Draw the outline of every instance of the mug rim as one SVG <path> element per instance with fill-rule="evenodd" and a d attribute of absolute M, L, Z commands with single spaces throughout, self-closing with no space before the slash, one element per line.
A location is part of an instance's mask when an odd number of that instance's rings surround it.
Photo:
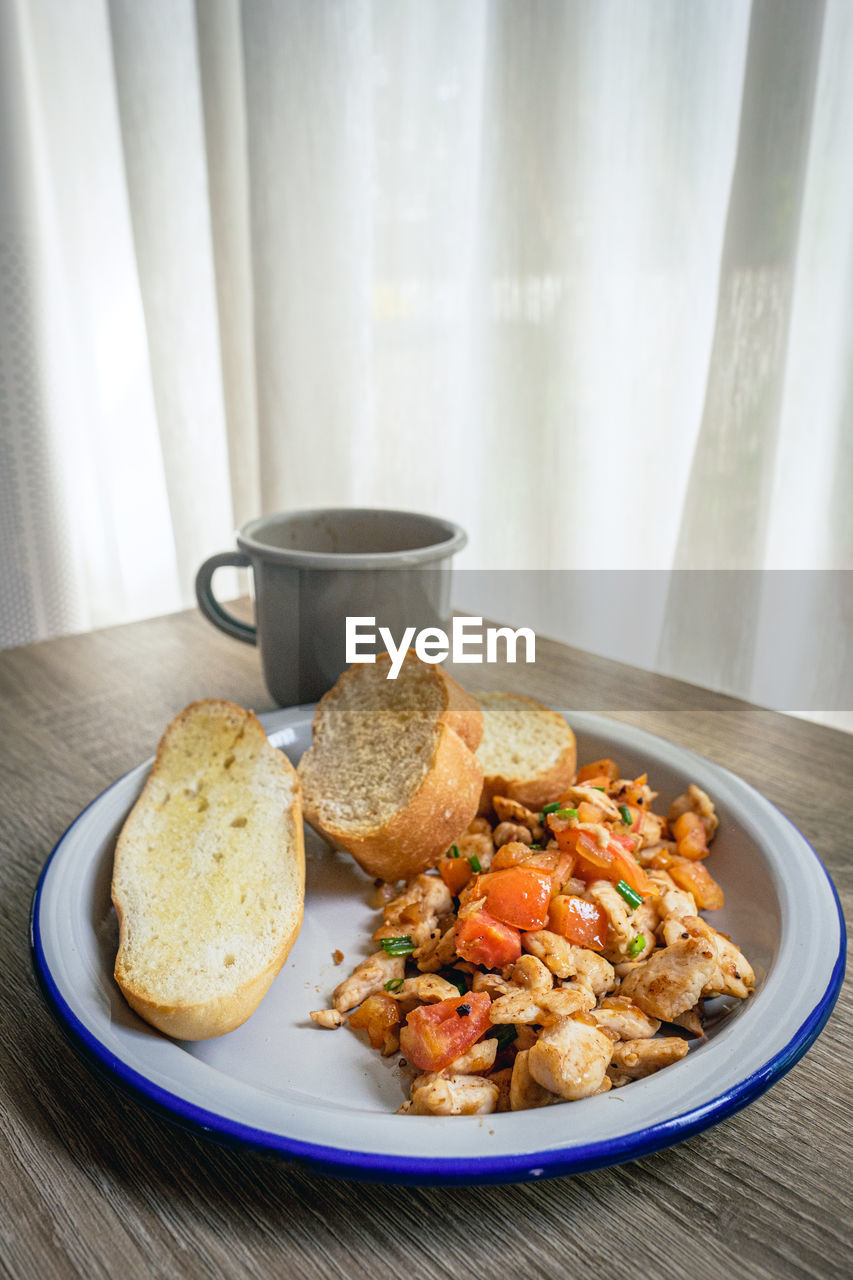
<path fill-rule="evenodd" d="M 240 550 L 273 562 L 305 568 L 395 568 L 421 564 L 448 558 L 465 547 L 468 540 L 466 532 L 458 525 L 444 517 L 415 511 L 392 508 L 348 507 L 300 508 L 257 517 L 245 524 L 235 535 Z M 394 551 L 360 552 L 329 552 L 277 547 L 263 541 L 261 536 L 264 529 L 275 523 L 297 517 L 328 516 L 345 514 L 377 515 L 430 522 L 443 537 L 427 545 Z"/>

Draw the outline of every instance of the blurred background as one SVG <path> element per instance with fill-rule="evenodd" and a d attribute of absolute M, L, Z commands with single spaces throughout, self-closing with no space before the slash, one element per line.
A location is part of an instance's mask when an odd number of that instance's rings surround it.
<path fill-rule="evenodd" d="M 480 571 L 802 571 L 811 585 L 790 607 L 802 629 L 819 571 L 853 568 L 853 162 L 853 3 L 842 0 L 218 0 L 0 0 L 0 648 L 189 606 L 195 570 L 207 554 L 233 546 L 233 529 L 258 513 L 319 505 L 378 505 L 436 512 L 463 524 L 471 537 L 459 567 Z M 763 624 L 726 607 L 725 592 L 708 614 L 730 657 L 689 652 L 654 634 L 644 664 L 754 696 L 756 672 L 735 661 L 745 631 Z M 627 626 L 620 645 L 580 627 L 578 616 L 550 624 L 560 638 L 638 661 Z M 851 616 L 841 609 L 829 662 L 847 653 Z M 495 597 L 460 601 L 472 611 L 510 614 Z M 835 713 L 847 707 L 831 693 L 802 705 Z M 516 624 L 543 625 L 532 602 Z"/>

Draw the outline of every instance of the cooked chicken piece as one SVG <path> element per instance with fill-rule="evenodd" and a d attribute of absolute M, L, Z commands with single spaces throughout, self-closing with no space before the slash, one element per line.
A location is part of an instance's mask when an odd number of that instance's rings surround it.
<path fill-rule="evenodd" d="M 606 1074 L 611 1083 L 611 1088 L 619 1088 L 632 1082 L 632 1077 L 626 1072 L 611 1065 L 608 1069 Z M 408 1104 L 403 1105 L 408 1107 Z"/>
<path fill-rule="evenodd" d="M 537 830 L 542 834 L 542 828 L 539 814 L 530 810 L 515 799 L 504 797 L 494 796 L 492 802 L 499 823 L 512 822 L 525 826 L 533 832 Z"/>
<path fill-rule="evenodd" d="M 612 782 L 610 789 L 618 804 L 625 802 L 643 807 L 650 808 L 652 803 L 657 797 L 659 793 L 653 790 L 647 782 L 642 780 L 647 776 L 643 775 L 637 779 L 627 779 L 619 778 Z"/>
<path fill-rule="evenodd" d="M 604 957 L 585 948 L 574 946 L 561 936 L 548 930 L 527 931 L 522 934 L 522 945 L 527 952 L 541 961 L 555 977 L 562 980 L 577 977 L 578 981 L 597 996 L 613 989 L 616 984 L 614 969 Z"/>
<path fill-rule="evenodd" d="M 472 988 L 473 992 L 487 991 L 493 1000 L 501 996 L 516 992 L 518 988 L 513 982 L 505 980 L 498 974 L 476 970 L 472 980 Z"/>
<path fill-rule="evenodd" d="M 623 1072 L 633 1079 L 642 1078 L 683 1058 L 688 1053 L 688 1042 L 680 1037 L 661 1037 L 653 1039 L 634 1039 L 614 1047 L 612 1063 L 617 1070 Z"/>
<path fill-rule="evenodd" d="M 493 1037 L 476 1042 L 471 1048 L 451 1062 L 446 1071 L 452 1074 L 461 1075 L 476 1074 L 489 1071 L 494 1064 L 497 1055 L 498 1041 Z"/>
<path fill-rule="evenodd" d="M 614 989 L 617 984 L 614 968 L 604 956 L 586 948 L 570 946 L 571 960 L 578 983 L 587 987 L 597 998 Z"/>
<path fill-rule="evenodd" d="M 495 828 L 494 839 L 497 847 L 500 848 L 509 843 L 522 843 L 529 847 L 533 842 L 533 835 L 531 830 L 525 825 L 509 822 L 502 822 Z"/>
<path fill-rule="evenodd" d="M 579 803 L 584 802 L 595 806 L 602 811 L 606 818 L 621 823 L 621 816 L 618 804 L 605 793 L 594 788 L 581 785 L 576 785 L 569 788 L 566 794 L 571 798 L 571 802 L 576 808 Z"/>
<path fill-rule="evenodd" d="M 697 814 L 702 821 L 708 843 L 713 839 L 719 824 L 713 803 L 704 791 L 694 784 L 689 784 L 687 792 L 676 799 L 671 806 L 668 815 L 670 827 L 682 813 L 691 811 Z"/>
<path fill-rule="evenodd" d="M 704 1029 L 701 1022 L 700 1011 L 702 1007 L 701 999 L 695 1007 L 672 1019 L 673 1024 L 678 1026 L 684 1029 L 694 1036 L 701 1038 L 704 1036 Z"/>
<path fill-rule="evenodd" d="M 668 1021 L 694 1006 L 708 982 L 718 969 L 716 951 L 708 940 L 690 937 L 655 951 L 649 959 L 636 966 L 622 981 L 621 994 L 628 996 L 646 1013 L 663 1021 Z"/>
<path fill-rule="evenodd" d="M 416 1078 L 411 1085 L 411 1103 L 410 1114 L 423 1115 L 480 1115 L 494 1113 L 498 1101 L 499 1087 L 488 1080 L 476 1075 L 426 1073 Z"/>
<path fill-rule="evenodd" d="M 405 957 L 389 957 L 384 951 L 380 950 L 370 956 L 359 964 L 350 976 L 342 981 L 333 992 L 334 1009 L 341 1013 L 346 1012 L 360 1004 L 369 996 L 384 991 L 386 982 L 405 977 Z"/>
<path fill-rule="evenodd" d="M 665 935 L 675 940 L 687 936 L 706 939 L 714 946 L 719 969 L 709 980 L 702 992 L 703 997 L 718 993 L 745 1000 L 755 986 L 755 974 L 746 957 L 727 937 L 716 930 L 698 915 L 687 916 L 680 921 L 665 922 Z"/>
<path fill-rule="evenodd" d="M 443 1000 L 458 997 L 460 993 L 458 987 L 435 973 L 422 973 L 417 976 L 405 979 L 400 987 L 390 990 L 387 994 L 399 1001 L 415 999 L 422 1004 L 435 1003 Z"/>
<path fill-rule="evenodd" d="M 532 1023 L 546 1025 L 594 1007 L 596 998 L 587 988 L 580 986 L 575 988 L 560 988 L 549 991 L 519 991 L 502 996 L 492 1002 L 490 1010 L 490 1017 L 493 1025 L 513 1023 Z"/>
<path fill-rule="evenodd" d="M 318 1025 L 327 1029 L 335 1029 L 341 1026 L 343 1022 L 343 1018 L 341 1013 L 334 1009 L 326 1009 L 310 1012 L 309 1017 Z"/>
<path fill-rule="evenodd" d="M 673 919 L 679 921 L 686 916 L 693 916 L 697 915 L 695 900 L 692 893 L 676 886 L 667 874 L 671 887 L 661 884 L 662 891 L 658 899 L 658 907 L 661 920 Z M 661 873 L 652 872 L 651 876 L 656 880 Z"/>
<path fill-rule="evenodd" d="M 467 858 L 478 857 L 483 871 L 488 870 L 491 864 L 495 849 L 497 847 L 492 835 L 473 833 L 471 834 L 464 834 L 455 842 L 459 850 L 460 856 Z"/>
<path fill-rule="evenodd" d="M 725 979 L 723 993 L 741 999 L 747 998 L 754 989 L 756 980 L 754 971 L 745 956 L 730 939 L 714 930 L 712 926 L 707 926 L 714 938 L 716 945 L 719 962 Z"/>
<path fill-rule="evenodd" d="M 575 968 L 572 958 L 572 947 L 564 937 L 547 930 L 522 932 L 522 945 L 525 951 L 540 959 L 557 978 L 563 979 L 574 975 Z"/>
<path fill-rule="evenodd" d="M 422 972 L 436 972 L 441 968 L 453 964 L 456 953 L 456 927 L 455 922 L 437 936 L 435 932 L 420 946 L 416 947 L 412 957 Z"/>
<path fill-rule="evenodd" d="M 559 1102 L 561 1099 L 538 1083 L 532 1076 L 529 1069 L 529 1050 L 524 1050 L 516 1054 L 513 1066 L 510 1089 L 510 1106 L 513 1111 L 536 1108 Z"/>
<path fill-rule="evenodd" d="M 675 841 L 663 840 L 658 839 L 658 841 L 649 841 L 648 845 L 644 842 L 640 849 L 635 851 L 635 857 L 644 868 L 654 868 L 660 855 L 671 855 L 676 853 L 677 846 Z"/>
<path fill-rule="evenodd" d="M 403 893 L 388 903 L 383 912 L 383 917 L 386 924 L 393 925 L 406 925 L 428 922 L 432 928 L 440 916 L 450 914 L 453 910 L 453 901 L 451 893 L 440 876 L 424 874 L 416 875 Z M 401 928 L 399 932 L 410 932 L 409 928 Z"/>
<path fill-rule="evenodd" d="M 526 953 L 513 965 L 511 981 L 519 987 L 524 988 L 531 992 L 549 991 L 553 988 L 554 982 L 553 975 L 544 963 L 532 955 Z"/>
<path fill-rule="evenodd" d="M 522 1051 L 529 1050 L 537 1040 L 537 1032 L 531 1024 L 516 1024 L 516 1038 L 512 1043 L 514 1048 L 518 1051 Z"/>
<path fill-rule="evenodd" d="M 635 932 L 631 942 L 626 950 L 618 956 L 618 962 L 624 959 L 641 960 L 646 959 L 652 952 L 656 944 L 655 932 L 659 921 L 658 900 L 654 898 L 643 901 L 636 909 L 630 919 Z M 635 951 L 639 936 L 644 940 L 644 945 Z"/>
<path fill-rule="evenodd" d="M 660 1021 L 649 1016 L 628 998 L 623 996 L 611 996 L 602 1000 L 600 1006 L 590 1011 L 590 1016 L 601 1030 L 609 1034 L 614 1041 L 619 1040 L 625 1041 L 648 1038 L 654 1036 L 660 1028 Z"/>
<path fill-rule="evenodd" d="M 511 1083 L 513 1072 L 512 1067 L 507 1067 L 491 1074 L 489 1078 L 492 1084 L 497 1085 L 499 1092 L 495 1112 L 507 1112 L 511 1110 Z"/>
<path fill-rule="evenodd" d="M 620 960 L 626 957 L 630 945 L 636 933 L 632 920 L 632 910 L 617 891 L 615 885 L 609 880 L 602 879 L 589 882 L 586 898 L 601 906 L 608 916 L 608 934 L 605 954 L 608 959 Z"/>
<path fill-rule="evenodd" d="M 639 831 L 643 844 L 655 845 L 660 842 L 665 826 L 665 821 L 663 817 L 648 810 L 644 810 L 640 822 Z"/>
<path fill-rule="evenodd" d="M 399 881 L 391 882 L 378 879 L 374 881 L 374 904 L 377 909 L 383 908 L 391 901 L 400 895 L 401 890 Z"/>
<path fill-rule="evenodd" d="M 528 1067 L 531 1075 L 540 1085 L 563 1098 L 571 1100 L 592 1095 L 599 1090 L 611 1060 L 613 1042 L 609 1037 L 595 1027 L 570 1017 L 543 1029 L 528 1056 Z"/>

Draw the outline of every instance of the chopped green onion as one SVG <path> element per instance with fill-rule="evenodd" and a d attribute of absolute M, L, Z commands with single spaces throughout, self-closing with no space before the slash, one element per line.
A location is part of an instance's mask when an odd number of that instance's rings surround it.
<path fill-rule="evenodd" d="M 448 856 L 455 859 L 460 857 L 460 852 L 458 847 L 456 844 L 452 844 L 448 852 Z"/>
<path fill-rule="evenodd" d="M 530 851 L 541 851 L 543 846 L 539 843 L 534 843 L 529 846 Z"/>
<path fill-rule="evenodd" d="M 411 955 L 415 949 L 415 945 L 410 935 L 399 935 L 380 939 L 380 947 L 391 957 L 400 957 Z"/>
<path fill-rule="evenodd" d="M 590 789 L 594 789 L 598 791 L 605 792 L 607 788 L 600 786 L 596 786 Z"/>
<path fill-rule="evenodd" d="M 619 810 L 622 820 L 626 825 L 631 826 L 633 825 L 633 818 L 630 811 L 626 805 L 620 805 Z"/>
<path fill-rule="evenodd" d="M 562 808 L 555 811 L 555 816 L 561 818 L 572 820 L 577 820 L 578 816 L 578 811 L 573 808 Z"/>
<path fill-rule="evenodd" d="M 498 1044 L 498 1052 L 502 1051 L 517 1038 L 517 1031 L 514 1024 L 510 1023 L 501 1025 L 497 1028 L 495 1034 L 489 1037 L 497 1040 Z"/>
<path fill-rule="evenodd" d="M 646 940 L 643 934 L 638 934 L 632 940 L 628 948 L 629 955 L 634 958 L 646 949 Z"/>
<path fill-rule="evenodd" d="M 561 807 L 561 801 L 556 801 L 543 807 L 541 814 L 542 818 L 551 813 L 558 811 Z"/>
<path fill-rule="evenodd" d="M 389 980 L 385 984 L 385 990 L 389 992 L 398 992 L 402 987 L 404 982 L 404 978 L 397 978 Z"/>
<path fill-rule="evenodd" d="M 448 974 L 448 980 L 459 990 L 460 994 L 464 996 L 468 993 L 468 987 L 465 978 L 465 974 L 458 970 L 451 970 Z"/>
<path fill-rule="evenodd" d="M 475 855 L 468 858 L 469 864 L 473 872 L 478 873 L 482 872 L 482 866 L 478 857 Z"/>
<path fill-rule="evenodd" d="M 643 900 L 641 895 L 637 893 L 629 886 L 625 880 L 621 880 L 616 884 L 616 889 L 628 905 L 634 909 L 640 906 Z"/>

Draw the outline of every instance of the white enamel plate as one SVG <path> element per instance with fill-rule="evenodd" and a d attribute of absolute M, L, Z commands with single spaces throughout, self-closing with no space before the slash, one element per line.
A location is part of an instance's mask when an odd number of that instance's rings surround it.
<path fill-rule="evenodd" d="M 577 734 L 581 762 L 611 755 L 627 777 L 647 771 L 664 809 L 692 780 L 714 798 L 721 821 L 710 864 L 726 893 L 726 908 L 712 915 L 713 925 L 736 940 L 756 970 L 758 990 L 750 1000 L 718 1008 L 705 1040 L 695 1043 L 684 1060 L 648 1078 L 598 1097 L 544 1109 L 479 1117 L 419 1117 L 394 1114 L 406 1095 L 404 1077 L 395 1059 L 384 1059 L 346 1027 L 330 1033 L 309 1021 L 309 1010 L 329 1006 L 332 987 L 369 951 L 375 916 L 367 901 L 371 883 L 349 860 L 333 852 L 309 830 L 306 834 L 308 880 L 303 928 L 287 962 L 261 1006 L 243 1027 L 220 1039 L 196 1043 L 172 1042 L 138 1019 L 125 1003 L 111 976 L 118 935 L 109 895 L 114 840 L 151 767 L 149 761 L 125 775 L 84 810 L 58 843 L 41 874 L 32 905 L 32 946 L 35 969 L 52 1009 L 81 1049 L 142 1101 L 220 1138 L 271 1150 L 329 1173 L 397 1182 L 460 1182 L 516 1181 L 581 1171 L 632 1159 L 681 1140 L 750 1103 L 790 1068 L 817 1038 L 837 998 L 844 970 L 845 930 L 835 891 L 813 849 L 781 813 L 751 787 L 719 766 L 645 732 L 590 714 L 566 713 Z M 262 716 L 271 740 L 296 762 L 310 742 L 312 706 Z M 331 956 L 337 948 L 346 956 L 338 969 Z"/>

